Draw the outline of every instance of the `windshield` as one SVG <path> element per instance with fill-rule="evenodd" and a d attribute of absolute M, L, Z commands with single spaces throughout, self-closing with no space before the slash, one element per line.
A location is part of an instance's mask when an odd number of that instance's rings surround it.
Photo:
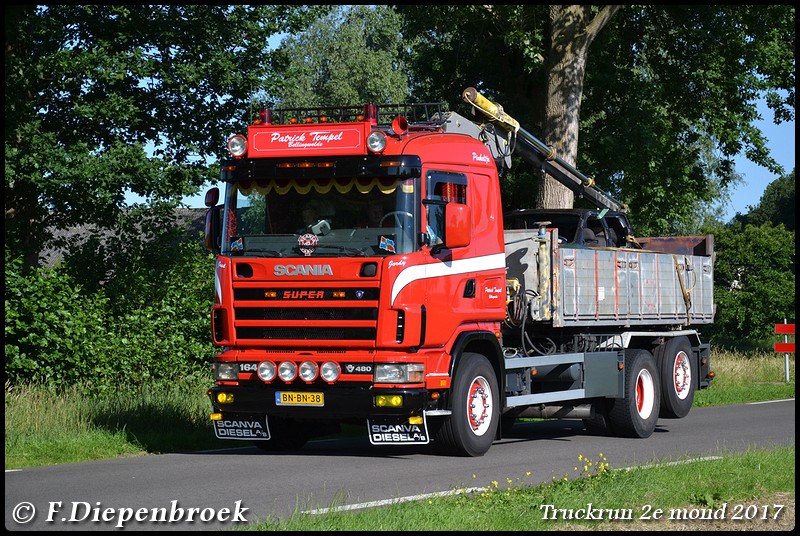
<path fill-rule="evenodd" d="M 417 179 L 379 178 L 358 177 L 349 179 L 284 179 L 230 182 L 227 186 L 223 224 L 222 253 L 231 255 L 287 257 L 334 256 L 381 256 L 409 253 L 418 247 L 415 231 L 419 228 L 419 188 Z"/>

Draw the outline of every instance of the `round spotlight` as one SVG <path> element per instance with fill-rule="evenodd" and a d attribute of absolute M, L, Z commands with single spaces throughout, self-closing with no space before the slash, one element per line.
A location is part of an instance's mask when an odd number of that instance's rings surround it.
<path fill-rule="evenodd" d="M 274 363 L 270 361 L 264 361 L 259 364 L 257 371 L 258 376 L 261 380 L 265 382 L 269 382 L 273 380 L 276 374 L 276 367 Z"/>
<path fill-rule="evenodd" d="M 309 383 L 314 381 L 317 377 L 319 370 L 317 364 L 313 362 L 309 361 L 305 361 L 300 364 L 299 371 L 299 375 L 302 380 Z"/>
<path fill-rule="evenodd" d="M 321 368 L 321 375 L 322 379 L 329 383 L 331 383 L 337 380 L 340 374 L 340 368 L 338 364 L 334 362 L 324 362 Z"/>
<path fill-rule="evenodd" d="M 228 149 L 231 155 L 238 158 L 244 155 L 247 149 L 247 141 L 245 137 L 241 134 L 237 134 L 230 137 L 227 143 Z"/>
<path fill-rule="evenodd" d="M 370 151 L 377 153 L 381 152 L 385 149 L 386 143 L 386 136 L 384 132 L 380 131 L 375 131 L 370 134 L 367 139 L 367 144 Z"/>
<path fill-rule="evenodd" d="M 297 376 L 297 367 L 295 363 L 288 361 L 284 361 L 279 365 L 278 370 L 278 374 L 281 379 L 286 382 L 290 382 L 294 380 Z"/>

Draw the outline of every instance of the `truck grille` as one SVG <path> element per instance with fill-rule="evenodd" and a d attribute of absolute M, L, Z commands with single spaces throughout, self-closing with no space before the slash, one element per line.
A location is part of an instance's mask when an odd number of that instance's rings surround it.
<path fill-rule="evenodd" d="M 350 308 L 342 309 L 324 308 L 320 309 L 314 308 L 297 308 L 285 309 L 263 308 L 251 308 L 237 307 L 236 312 L 236 318 L 240 320 L 270 320 L 303 321 L 344 320 L 377 320 L 377 308 Z"/>
<path fill-rule="evenodd" d="M 256 327 L 241 327 L 237 329 L 237 337 L 248 339 L 282 340 L 286 339 L 295 340 L 373 340 L 376 335 L 376 328 L 316 328 L 310 329 L 306 327 L 291 328 L 291 327 L 260 328 Z"/>
<path fill-rule="evenodd" d="M 378 305 L 379 288 L 272 288 L 248 286 L 234 289 L 234 324 L 237 339 L 280 341 L 374 341 L 377 333 Z"/>

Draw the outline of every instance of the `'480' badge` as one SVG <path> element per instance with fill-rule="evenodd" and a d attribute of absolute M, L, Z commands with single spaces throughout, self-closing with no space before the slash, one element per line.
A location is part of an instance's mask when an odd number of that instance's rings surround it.
<path fill-rule="evenodd" d="M 302 235 L 298 238 L 298 242 L 300 247 L 301 252 L 306 256 L 312 255 L 316 248 L 318 244 L 318 238 L 315 234 L 307 233 Z"/>

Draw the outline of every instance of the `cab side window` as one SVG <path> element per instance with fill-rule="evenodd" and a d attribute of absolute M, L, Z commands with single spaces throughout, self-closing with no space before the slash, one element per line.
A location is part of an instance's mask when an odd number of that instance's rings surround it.
<path fill-rule="evenodd" d="M 429 245 L 434 245 L 442 242 L 444 238 L 444 214 L 446 205 L 451 202 L 463 204 L 467 204 L 467 179 L 466 174 L 441 171 L 429 171 L 426 176 L 426 197 L 423 202 L 426 209 L 426 239 Z"/>

